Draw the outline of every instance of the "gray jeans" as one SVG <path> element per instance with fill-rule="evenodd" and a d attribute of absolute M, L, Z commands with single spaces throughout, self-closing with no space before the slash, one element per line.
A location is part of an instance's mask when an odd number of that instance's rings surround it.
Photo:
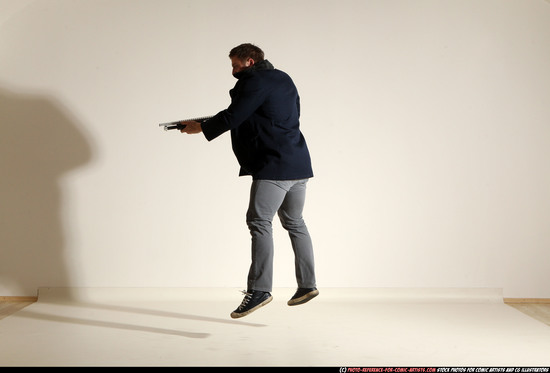
<path fill-rule="evenodd" d="M 248 290 L 255 290 L 271 292 L 273 279 L 273 262 L 274 248 L 272 232 L 272 220 L 277 212 L 283 228 L 288 231 L 295 257 L 295 272 L 298 288 L 311 288 L 316 287 L 312 241 L 302 216 L 306 192 L 307 179 L 302 180 L 254 180 L 251 187 L 250 202 L 246 217 L 247 224 L 250 231 L 252 243 L 252 259 L 247 282 Z"/>

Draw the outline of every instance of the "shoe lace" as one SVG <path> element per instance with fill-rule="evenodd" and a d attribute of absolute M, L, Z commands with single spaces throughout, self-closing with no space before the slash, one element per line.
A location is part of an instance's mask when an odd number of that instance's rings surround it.
<path fill-rule="evenodd" d="M 239 309 L 241 309 L 245 307 L 248 303 L 252 297 L 252 293 L 249 293 L 243 290 L 244 291 L 241 291 L 245 296 L 242 301 L 241 304 L 238 308 Z"/>

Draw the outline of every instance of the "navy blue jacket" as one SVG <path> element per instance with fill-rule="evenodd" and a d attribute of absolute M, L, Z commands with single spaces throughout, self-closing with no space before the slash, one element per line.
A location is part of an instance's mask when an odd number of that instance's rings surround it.
<path fill-rule="evenodd" d="M 297 90 L 291 78 L 285 73 L 274 68 L 270 61 L 264 60 L 234 75 L 238 80 L 234 88 L 230 90 L 231 102 L 230 106 L 202 124 L 202 131 L 209 142 L 230 129 L 233 151 L 241 167 L 239 175 L 251 175 L 253 179 L 290 180 L 309 178 L 313 176 L 310 156 L 305 139 L 299 128 L 300 102 Z"/>

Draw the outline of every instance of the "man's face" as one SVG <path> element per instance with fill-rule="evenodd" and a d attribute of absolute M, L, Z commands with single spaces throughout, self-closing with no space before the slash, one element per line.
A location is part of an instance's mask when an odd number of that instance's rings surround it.
<path fill-rule="evenodd" d="M 254 64 L 253 60 L 250 58 L 244 60 L 237 57 L 231 57 L 232 70 L 232 74 L 234 75 L 239 72 L 244 70 L 250 67 Z"/>

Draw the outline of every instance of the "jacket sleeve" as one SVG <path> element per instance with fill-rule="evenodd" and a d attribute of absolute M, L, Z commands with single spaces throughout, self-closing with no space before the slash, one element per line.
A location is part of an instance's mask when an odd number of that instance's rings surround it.
<path fill-rule="evenodd" d="M 214 117 L 206 121 L 201 124 L 202 131 L 207 140 L 210 141 L 212 140 L 229 130 L 227 124 L 223 118 L 222 111 L 214 116 Z"/>
<path fill-rule="evenodd" d="M 220 112 L 210 119 L 202 124 L 202 130 L 208 141 L 212 140 L 227 131 L 236 128 L 249 118 L 258 109 L 265 99 L 267 92 L 266 88 L 262 87 L 261 80 L 256 74 L 255 74 L 239 80 L 232 93 L 232 100 L 230 105 L 227 109 Z"/>

